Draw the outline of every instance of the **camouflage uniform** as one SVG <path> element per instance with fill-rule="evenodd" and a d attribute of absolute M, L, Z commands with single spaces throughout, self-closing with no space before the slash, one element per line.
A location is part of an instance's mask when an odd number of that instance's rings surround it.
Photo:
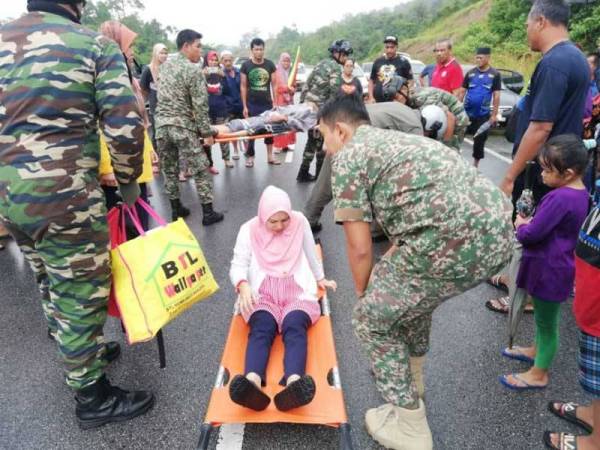
<path fill-rule="evenodd" d="M 454 114 L 456 118 L 456 122 L 454 134 L 450 141 L 444 143 L 460 151 L 460 145 L 464 139 L 466 131 L 470 121 L 462 103 L 453 95 L 440 89 L 432 87 L 418 89 L 415 93 L 410 96 L 409 106 L 420 110 L 427 105 L 435 105 Z"/>
<path fill-rule="evenodd" d="M 336 221 L 378 221 L 394 246 L 373 268 L 366 293 L 358 302 L 354 310 L 353 323 L 355 331 L 366 347 L 371 358 L 377 385 L 386 401 L 402 407 L 416 404 L 417 394 L 409 367 L 409 356 L 422 356 L 428 351 L 432 312 L 444 300 L 463 292 L 499 270 L 509 259 L 512 245 L 511 204 L 501 191 L 465 162 L 458 153 L 431 139 L 362 125 L 349 144 L 332 158 L 332 176 Z"/>
<path fill-rule="evenodd" d="M 335 98 L 340 88 L 342 80 L 342 74 L 341 65 L 336 62 L 333 58 L 328 58 L 317 64 L 309 76 L 303 89 L 300 99 L 301 103 L 309 102 L 315 103 L 320 109 L 328 100 Z M 301 166 L 301 170 L 308 170 L 312 161 L 316 154 L 318 168 L 322 166 L 325 153 L 323 150 L 323 138 L 318 129 L 313 129 L 308 132 L 307 142 L 303 154 L 303 160 Z"/>
<path fill-rule="evenodd" d="M 121 52 L 114 42 L 56 14 L 33 12 L 0 27 L 0 217 L 10 230 L 31 266 L 42 293 L 43 308 L 51 331 L 55 336 L 67 369 L 66 379 L 69 386 L 79 390 L 102 377 L 105 361 L 101 357 L 105 351 L 103 329 L 106 317 L 110 278 L 107 225 L 103 194 L 98 182 L 99 150 L 98 123 L 109 146 L 115 176 L 121 184 L 133 183 L 142 172 L 143 127 Z"/>
<path fill-rule="evenodd" d="M 156 124 L 156 139 L 159 153 L 165 174 L 165 188 L 170 200 L 179 200 L 179 156 L 182 155 L 195 178 L 197 193 L 202 204 L 213 203 L 213 181 L 207 170 L 209 163 L 199 136 L 208 137 L 213 135 L 210 125 L 208 97 L 205 78 L 199 67 L 192 63 L 183 54 L 179 53 L 160 66 L 160 81 L 158 89 L 158 101 L 155 120 Z"/>

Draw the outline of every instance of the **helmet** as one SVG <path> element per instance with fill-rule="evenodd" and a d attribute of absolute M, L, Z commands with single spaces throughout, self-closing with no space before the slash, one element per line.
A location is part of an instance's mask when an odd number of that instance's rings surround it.
<path fill-rule="evenodd" d="M 349 41 L 341 39 L 340 39 L 333 42 L 328 49 L 331 54 L 336 53 L 334 52 L 342 53 L 347 55 L 351 55 L 353 53 L 353 49 Z"/>
<path fill-rule="evenodd" d="M 402 87 L 408 83 L 408 80 L 401 76 L 393 75 L 389 80 L 385 81 L 382 87 L 383 96 L 386 101 L 391 101 L 395 99 L 396 93 L 400 91 Z"/>
<path fill-rule="evenodd" d="M 421 119 L 424 130 L 430 138 L 441 141 L 447 129 L 447 117 L 445 112 L 439 106 L 433 105 L 426 105 L 421 111 Z"/>

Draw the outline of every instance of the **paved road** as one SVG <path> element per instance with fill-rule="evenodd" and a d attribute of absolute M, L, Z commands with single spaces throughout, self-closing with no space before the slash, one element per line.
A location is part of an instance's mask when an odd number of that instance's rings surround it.
<path fill-rule="evenodd" d="M 215 149 L 215 159 L 222 173 L 215 177 L 216 206 L 226 212 L 226 222 L 207 228 L 202 227 L 198 202 L 190 182 L 184 186 L 184 203 L 196 206 L 188 222 L 201 244 L 222 289 L 213 298 L 196 306 L 165 328 L 168 367 L 159 370 L 155 343 L 146 343 L 131 347 L 124 345 L 124 337 L 114 319 L 107 322 L 106 335 L 123 343 L 123 356 L 109 368 L 110 379 L 125 387 L 154 389 L 158 399 L 155 408 L 145 416 L 129 422 L 86 432 L 80 431 L 75 422 L 72 394 L 62 381 L 61 367 L 54 344 L 48 340 L 38 295 L 32 276 L 17 248 L 11 242 L 0 257 L 0 449 L 191 449 L 195 446 L 230 321 L 234 295 L 227 276 L 234 240 L 240 225 L 255 214 L 259 194 L 269 184 L 277 184 L 288 191 L 296 208 L 301 208 L 312 187 L 295 183 L 295 178 L 305 138 L 300 136 L 293 163 L 277 167 L 267 166 L 262 144 L 258 145 L 258 158 L 254 169 L 246 169 L 240 160 L 232 170 L 224 169 Z M 487 285 L 482 285 L 443 304 L 435 313 L 429 358 L 426 365 L 427 411 L 437 449 L 541 449 L 541 432 L 546 429 L 573 430 L 547 412 L 546 403 L 552 399 L 584 400 L 576 379 L 576 331 L 569 304 L 564 306 L 561 327 L 561 346 L 551 374 L 551 386 L 544 392 L 520 394 L 506 391 L 497 380 L 498 374 L 525 369 L 523 364 L 505 360 L 499 353 L 506 341 L 505 318 L 487 311 L 483 302 L 499 293 Z M 331 296 L 335 336 L 344 391 L 356 449 L 379 449 L 364 431 L 363 416 L 366 409 L 382 403 L 370 375 L 368 362 L 351 330 L 350 315 L 355 299 L 345 253 L 342 229 L 332 223 L 332 211 L 329 207 L 324 214 L 322 237 L 327 275 L 338 281 L 339 290 Z M 332 428 L 284 425 L 254 426 L 245 427 L 243 449 L 333 449 L 337 447 L 337 431 Z M 497 183 L 506 166 L 505 162 L 491 156 L 482 161 L 481 170 Z M 489 140 L 489 146 L 507 156 L 511 149 L 500 136 Z M 152 203 L 163 212 L 165 199 L 154 185 Z M 531 337 L 532 321 L 528 315 L 523 324 L 523 344 Z M 470 159 L 470 151 L 465 144 L 464 156 Z M 379 255 L 386 249 L 381 243 L 377 248 Z"/>

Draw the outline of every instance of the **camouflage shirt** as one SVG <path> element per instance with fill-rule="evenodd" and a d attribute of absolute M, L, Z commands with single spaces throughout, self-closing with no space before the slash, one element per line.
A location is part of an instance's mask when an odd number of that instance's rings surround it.
<path fill-rule="evenodd" d="M 183 54 L 179 53 L 161 65 L 159 74 L 160 80 L 158 87 L 158 102 L 155 115 L 156 129 L 166 126 L 176 126 L 206 136 L 212 136 L 210 125 L 208 95 L 205 77 L 200 68 L 191 62 Z"/>
<path fill-rule="evenodd" d="M 402 260 L 414 271 L 434 273 L 446 276 L 451 272 L 458 277 L 466 275 L 457 273 L 461 267 L 469 267 L 465 259 L 480 258 L 487 252 L 491 255 L 497 249 L 505 256 L 510 249 L 513 232 L 511 221 L 512 207 L 508 198 L 490 181 L 482 176 L 457 153 L 439 142 L 423 137 L 390 130 L 384 130 L 365 125 L 358 128 L 353 139 L 332 158 L 332 187 L 335 205 L 335 218 L 336 222 L 357 221 L 371 222 L 376 218 L 391 241 L 397 246 Z"/>
<path fill-rule="evenodd" d="M 43 199 L 51 194 L 56 202 L 58 197 L 73 198 L 80 194 L 84 197 L 91 183 L 96 183 L 100 154 L 98 124 L 102 130 L 110 150 L 115 176 L 120 183 L 127 184 L 137 179 L 142 172 L 143 127 L 122 53 L 114 42 L 58 15 L 34 11 L 0 27 L 0 200 L 15 202 L 19 199 L 26 203 L 38 203 L 37 211 L 43 214 L 62 214 L 61 206 Z"/>
<path fill-rule="evenodd" d="M 342 72 L 341 65 L 336 62 L 333 58 L 328 58 L 318 63 L 309 76 L 303 89 L 301 96 L 301 102 L 312 102 L 316 104 L 320 107 L 329 100 L 335 98 L 340 88 L 342 81 Z"/>
<path fill-rule="evenodd" d="M 456 122 L 454 134 L 454 138 L 447 144 L 459 150 L 464 137 L 465 132 L 470 122 L 470 120 L 465 110 L 462 102 L 455 96 L 443 90 L 433 87 L 418 88 L 410 97 L 409 106 L 420 110 L 427 105 L 436 105 L 447 111 L 451 112 L 456 118 Z"/>

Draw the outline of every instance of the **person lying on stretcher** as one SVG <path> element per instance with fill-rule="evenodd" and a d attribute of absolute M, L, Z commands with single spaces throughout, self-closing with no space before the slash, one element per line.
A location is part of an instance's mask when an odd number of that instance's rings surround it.
<path fill-rule="evenodd" d="M 266 382 L 266 369 L 272 344 L 276 334 L 281 332 L 285 349 L 284 364 L 284 376 L 280 382 L 286 388 L 274 397 L 275 406 L 282 411 L 287 411 L 310 403 L 314 397 L 316 388 L 313 378 L 305 373 L 307 354 L 307 329 L 320 318 L 320 307 L 317 297 L 317 288 L 337 288 L 335 281 L 325 279 L 322 265 L 317 258 L 313 237 L 307 220 L 301 212 L 292 211 L 290 199 L 286 192 L 273 186 L 267 186 L 259 200 L 258 216 L 241 225 L 237 238 L 229 276 L 239 294 L 238 301 L 243 318 L 249 324 L 250 330 L 245 357 L 245 375 L 237 374 L 230 383 L 229 392 L 232 402 L 257 411 L 265 410 L 272 400 L 260 389 Z"/>
<path fill-rule="evenodd" d="M 315 105 L 311 103 L 304 103 L 302 104 L 277 107 L 267 111 L 258 116 L 250 117 L 246 119 L 235 119 L 221 125 L 213 125 L 212 127 L 217 133 L 216 139 L 239 136 L 249 136 L 266 133 L 273 134 L 280 134 L 292 131 L 306 132 L 317 125 L 317 109 Z"/>

